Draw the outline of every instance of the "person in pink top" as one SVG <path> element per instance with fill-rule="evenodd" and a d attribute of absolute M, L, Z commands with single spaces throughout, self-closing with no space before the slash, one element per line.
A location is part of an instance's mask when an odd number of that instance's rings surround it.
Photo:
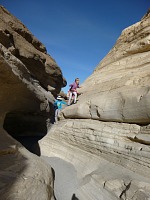
<path fill-rule="evenodd" d="M 73 94 L 74 96 L 74 105 L 76 103 L 77 99 L 77 88 L 80 88 L 79 83 L 80 82 L 79 78 L 76 78 L 74 83 L 73 83 L 69 85 L 70 87 L 69 92 L 69 96 L 68 105 L 70 105 Z"/>

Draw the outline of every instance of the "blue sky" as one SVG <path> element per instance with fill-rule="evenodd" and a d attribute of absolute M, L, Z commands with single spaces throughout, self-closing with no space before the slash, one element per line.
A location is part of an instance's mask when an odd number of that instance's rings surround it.
<path fill-rule="evenodd" d="M 112 48 L 123 29 L 139 21 L 147 11 L 150 6 L 150 0 L 27 0 L 23 1 L 19 0 L 0 0 L 0 4 L 4 6 L 13 14 L 23 22 L 29 29 L 46 47 L 49 53 L 56 61 L 61 68 L 64 76 L 67 79 L 68 85 L 77 77 L 79 77 L 82 83 L 93 71 L 97 65 L 109 51 Z M 68 90 L 68 86 L 62 90 L 66 91 Z"/>

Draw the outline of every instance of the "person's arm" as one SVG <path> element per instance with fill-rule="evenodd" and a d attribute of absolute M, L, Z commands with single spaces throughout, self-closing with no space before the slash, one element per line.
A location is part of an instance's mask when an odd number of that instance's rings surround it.
<path fill-rule="evenodd" d="M 69 87 L 73 87 L 73 84 L 70 84 Z"/>

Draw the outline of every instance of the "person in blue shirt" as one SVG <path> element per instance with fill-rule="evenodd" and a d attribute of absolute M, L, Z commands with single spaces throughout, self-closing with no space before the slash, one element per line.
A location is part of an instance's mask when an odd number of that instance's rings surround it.
<path fill-rule="evenodd" d="M 65 105 L 67 105 L 67 103 L 63 101 L 62 100 L 61 96 L 58 96 L 54 103 L 55 115 L 55 122 L 59 121 L 58 120 L 58 116 L 62 108 L 63 103 Z"/>

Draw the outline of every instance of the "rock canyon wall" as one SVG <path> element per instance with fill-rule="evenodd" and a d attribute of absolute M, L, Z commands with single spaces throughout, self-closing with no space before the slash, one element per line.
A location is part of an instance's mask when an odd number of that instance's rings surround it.
<path fill-rule="evenodd" d="M 59 122 L 52 127 L 48 134 L 41 140 L 40 144 L 42 155 L 50 157 L 58 157 L 72 164 L 77 171 L 78 185 L 74 192 L 80 200 L 120 200 L 148 200 L 150 197 L 150 109 L 150 13 L 147 13 L 141 21 L 125 29 L 110 52 L 99 64 L 93 73 L 84 83 L 81 89 L 82 94 L 77 104 L 65 108 L 61 113 Z"/>
<path fill-rule="evenodd" d="M 62 87 L 66 85 L 66 81 L 63 76 L 61 70 L 51 56 L 47 54 L 45 46 L 33 36 L 29 30 L 15 17 L 8 12 L 4 7 L 0 6 L 0 83 L 1 87 L 0 92 L 0 159 L 1 166 L 0 175 L 0 199 L 6 200 L 21 199 L 36 199 L 46 200 L 54 199 L 53 194 L 53 178 L 51 168 L 39 158 L 33 155 L 23 148 L 20 143 L 17 142 L 9 136 L 6 132 L 15 137 L 18 136 L 44 136 L 47 132 L 47 128 L 53 112 L 53 108 L 54 96 L 59 93 Z"/>
<path fill-rule="evenodd" d="M 46 53 L 46 49 L 42 43 L 36 39 L 22 23 L 8 12 L 4 7 L 0 7 L 0 64 L 1 68 L 0 81 L 1 85 L 0 98 L 1 109 L 0 107 L 1 115 L 1 120 L 7 130 L 13 133 L 19 132 L 19 134 L 30 134 L 29 135 L 36 133 L 43 134 L 42 131 L 46 133 L 46 125 L 45 123 L 46 119 L 50 118 L 50 113 L 51 106 L 54 100 L 54 96 L 60 91 L 62 87 L 66 85 L 66 82 L 59 67 L 51 56 Z M 28 133 L 23 132 L 27 132 L 26 128 L 23 131 L 20 126 L 19 128 L 17 122 L 22 123 L 22 127 L 28 126 Z M 36 130 L 32 130 L 35 128 L 36 126 Z"/>

